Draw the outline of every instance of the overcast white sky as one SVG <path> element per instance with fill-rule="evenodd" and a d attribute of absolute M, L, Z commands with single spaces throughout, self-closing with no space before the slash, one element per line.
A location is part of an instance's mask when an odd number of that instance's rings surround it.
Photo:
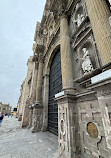
<path fill-rule="evenodd" d="M 20 93 L 20 87 L 22 83 L 25 78 L 27 72 L 27 68 L 26 63 L 28 58 L 33 54 L 32 49 L 33 42 L 36 23 L 37 21 L 41 21 L 42 15 L 46 0 L 0 0 L 0 101 L 4 103 L 8 103 L 12 105 L 12 106 L 16 106 Z"/>

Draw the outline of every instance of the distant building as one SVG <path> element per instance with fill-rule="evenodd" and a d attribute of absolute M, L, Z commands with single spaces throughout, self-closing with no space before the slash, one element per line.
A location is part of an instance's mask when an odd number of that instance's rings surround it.
<path fill-rule="evenodd" d="M 1 101 L 0 104 L 0 113 L 7 115 L 5 114 L 11 114 L 11 106 L 8 104 L 3 104 Z"/>

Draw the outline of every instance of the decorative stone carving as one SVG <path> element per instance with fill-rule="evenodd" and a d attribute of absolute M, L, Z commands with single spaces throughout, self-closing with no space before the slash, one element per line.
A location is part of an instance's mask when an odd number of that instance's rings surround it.
<path fill-rule="evenodd" d="M 82 49 L 82 50 L 84 54 L 83 59 L 82 57 L 83 64 L 82 62 L 82 67 L 84 74 L 93 70 L 93 66 L 91 62 L 90 57 L 89 51 L 85 48 Z"/>
<path fill-rule="evenodd" d="M 77 21 L 75 18 L 75 23 L 77 24 L 78 28 L 84 20 L 85 18 L 86 17 L 82 14 L 78 14 L 77 17 Z"/>
<path fill-rule="evenodd" d="M 52 36 L 54 31 L 52 27 L 50 27 L 49 32 L 49 36 L 51 37 Z"/>

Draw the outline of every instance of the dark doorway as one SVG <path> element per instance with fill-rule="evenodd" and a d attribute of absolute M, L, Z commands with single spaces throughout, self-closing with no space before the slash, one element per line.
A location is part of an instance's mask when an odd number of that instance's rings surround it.
<path fill-rule="evenodd" d="M 62 82 L 61 67 L 61 63 L 60 50 L 58 51 L 57 52 L 54 57 L 51 65 L 49 79 L 49 95 L 48 110 L 48 130 L 53 133 L 57 135 L 58 135 L 58 108 L 57 101 L 55 101 L 55 94 L 59 93 L 62 89 Z"/>

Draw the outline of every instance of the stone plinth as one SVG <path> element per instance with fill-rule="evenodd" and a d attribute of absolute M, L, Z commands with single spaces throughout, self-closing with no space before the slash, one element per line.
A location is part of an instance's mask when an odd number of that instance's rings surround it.
<path fill-rule="evenodd" d="M 77 130 L 77 119 L 74 119 L 74 115 L 77 115 L 77 111 L 75 101 L 75 96 L 73 95 L 67 94 L 67 92 L 64 92 L 64 94 L 62 93 L 60 93 L 56 95 L 56 99 L 58 103 L 58 135 L 59 147 L 59 151 L 60 155 L 62 155 L 68 158 L 79 157 L 79 150 L 77 150 L 75 149 L 79 146 L 79 142 L 77 142 L 77 134 L 76 136 Z M 75 143 L 76 142 L 78 143 Z"/>
<path fill-rule="evenodd" d="M 42 130 L 43 118 L 43 106 L 41 106 L 41 104 L 37 102 L 34 104 L 33 111 L 33 115 L 32 126 L 31 130 L 34 134 L 34 132 L 38 132 Z"/>

